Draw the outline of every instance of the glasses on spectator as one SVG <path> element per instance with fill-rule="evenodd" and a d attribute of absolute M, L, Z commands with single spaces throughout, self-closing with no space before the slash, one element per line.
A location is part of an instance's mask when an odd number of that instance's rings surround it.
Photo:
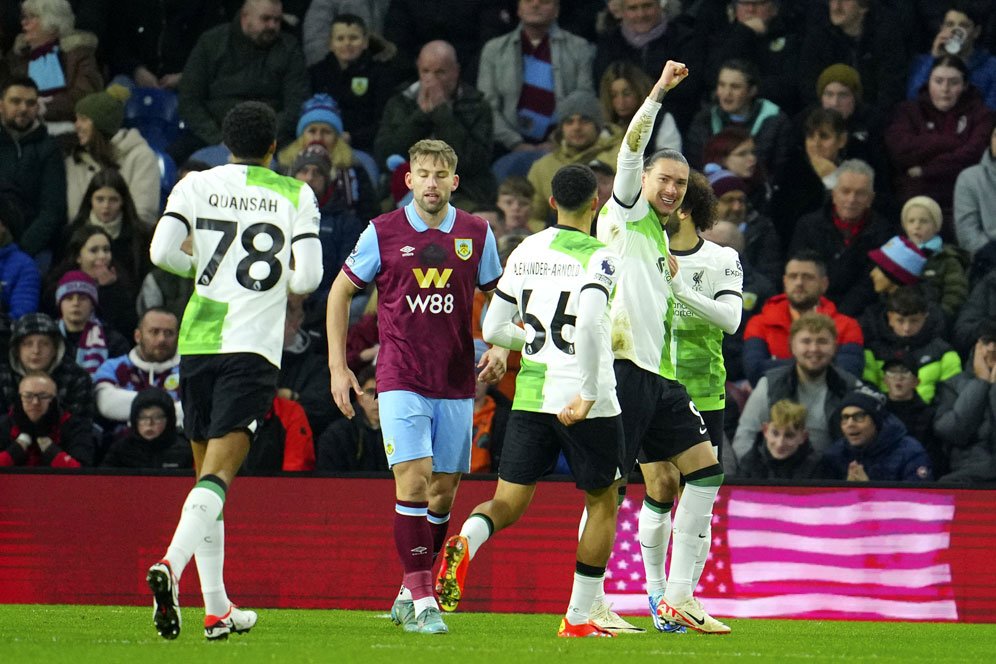
<path fill-rule="evenodd" d="M 842 424 L 850 420 L 854 421 L 855 423 L 860 424 L 867 420 L 869 416 L 868 412 L 861 411 L 847 414 L 841 414 L 840 420 Z"/>
<path fill-rule="evenodd" d="M 28 392 L 24 393 L 20 393 L 20 396 L 23 401 L 31 403 L 47 403 L 56 397 L 54 394 L 42 393 L 35 393 Z"/>
<path fill-rule="evenodd" d="M 146 415 L 144 416 L 139 416 L 137 419 L 138 423 L 143 424 L 158 424 L 166 422 L 166 415 Z"/>

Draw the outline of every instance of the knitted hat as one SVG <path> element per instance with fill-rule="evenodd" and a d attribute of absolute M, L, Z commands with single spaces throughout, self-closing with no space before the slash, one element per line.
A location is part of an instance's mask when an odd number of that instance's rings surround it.
<path fill-rule="evenodd" d="M 915 207 L 920 207 L 926 210 L 935 227 L 935 232 L 939 232 L 942 224 L 942 212 L 940 206 L 935 200 L 928 196 L 921 195 L 910 198 L 903 206 L 901 214 L 901 219 L 905 220 L 908 210 Z"/>
<path fill-rule="evenodd" d="M 561 122 L 575 115 L 579 115 L 593 122 L 600 130 L 604 123 L 602 109 L 597 97 L 589 91 L 579 89 L 572 92 L 557 105 L 556 110 L 557 120 Z"/>
<path fill-rule="evenodd" d="M 824 90 L 829 83 L 834 82 L 840 83 L 852 91 L 857 101 L 861 101 L 863 93 L 863 89 L 859 72 L 852 67 L 842 63 L 838 63 L 830 66 L 823 70 L 818 78 L 816 88 L 817 97 L 822 96 Z"/>
<path fill-rule="evenodd" d="M 885 407 L 887 400 L 886 396 L 867 386 L 862 386 L 845 395 L 835 411 L 835 416 L 839 419 L 841 413 L 844 408 L 849 406 L 859 408 L 870 415 L 874 421 L 877 429 L 881 430 L 882 422 L 886 414 Z"/>
<path fill-rule="evenodd" d="M 901 367 L 906 369 L 915 375 L 917 374 L 919 367 L 917 366 L 915 358 L 910 353 L 905 353 L 905 354 L 894 356 L 885 360 L 882 365 L 882 371 L 887 372 L 894 367 Z"/>
<path fill-rule="evenodd" d="M 719 198 L 732 191 L 747 192 L 747 186 L 743 179 L 727 170 L 720 168 L 707 173 L 707 178 L 711 186 L 716 197 Z"/>
<path fill-rule="evenodd" d="M 314 123 L 322 123 L 332 126 L 338 134 L 342 134 L 344 130 L 339 107 L 336 101 L 328 94 L 320 93 L 313 96 L 302 104 L 301 115 L 297 124 L 296 136 L 301 136 L 308 125 Z"/>
<path fill-rule="evenodd" d="M 326 147 L 320 143 L 313 142 L 300 151 L 292 163 L 289 175 L 293 177 L 295 175 L 307 165 L 316 165 L 327 178 L 331 173 L 331 159 L 328 151 Z"/>
<path fill-rule="evenodd" d="M 84 116 L 92 121 L 96 129 L 107 138 L 111 138 L 122 128 L 125 110 L 125 102 L 131 94 L 124 86 L 115 84 L 102 91 L 89 94 L 78 101 L 75 106 L 75 113 L 79 116 Z"/>
<path fill-rule="evenodd" d="M 51 317 L 42 313 L 29 313 L 24 315 L 12 324 L 10 344 L 12 351 L 26 337 L 33 334 L 44 334 L 49 336 L 56 340 L 61 339 L 61 333 L 58 327 Z"/>
<path fill-rule="evenodd" d="M 397 207 L 403 207 L 410 199 L 412 195 L 405 181 L 405 176 L 411 169 L 409 161 L 399 155 L 393 155 L 387 159 L 387 164 L 391 171 L 389 188 L 392 199 Z"/>
<path fill-rule="evenodd" d="M 63 299 L 72 294 L 79 293 L 88 296 L 95 307 L 99 302 L 97 284 L 93 278 L 83 271 L 77 270 L 73 270 L 65 273 L 59 281 L 56 292 L 56 306 L 59 307 Z"/>
<path fill-rule="evenodd" d="M 920 280 L 926 261 L 926 255 L 912 241 L 903 236 L 894 236 L 878 249 L 874 249 L 868 253 L 869 258 L 891 279 L 901 285 L 915 284 Z"/>

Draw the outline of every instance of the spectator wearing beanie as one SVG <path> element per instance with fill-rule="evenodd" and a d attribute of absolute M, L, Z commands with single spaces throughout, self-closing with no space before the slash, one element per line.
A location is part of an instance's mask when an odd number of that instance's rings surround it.
<path fill-rule="evenodd" d="M 114 85 L 107 90 L 88 95 L 75 104 L 75 127 L 78 144 L 65 160 L 67 183 L 66 189 L 68 220 L 75 219 L 90 181 L 94 174 L 106 168 L 118 169 L 127 184 L 140 219 L 151 228 L 158 219 L 160 195 L 160 174 L 157 156 L 136 128 L 123 129 L 124 104 L 130 92 L 122 86 Z"/>
<path fill-rule="evenodd" d="M 350 189 L 345 186 L 345 172 L 333 170 L 328 150 L 320 143 L 312 143 L 302 150 L 294 160 L 288 172 L 290 176 L 308 183 L 317 198 L 321 215 L 319 225 L 319 238 L 322 246 L 324 271 L 321 284 L 309 299 L 315 302 L 324 302 L 331 284 L 368 223 L 366 218 L 359 215 L 355 203 L 350 196 Z"/>
<path fill-rule="evenodd" d="M 75 415 L 92 419 L 95 409 L 92 382 L 89 374 L 65 354 L 65 342 L 55 321 L 47 315 L 40 313 L 29 313 L 16 320 L 11 327 L 10 347 L 8 361 L 0 362 L 0 411 L 6 411 L 18 400 L 18 385 L 23 377 L 30 372 L 45 372 L 56 382 L 59 401 L 63 409 Z"/>
<path fill-rule="evenodd" d="M 5 224 L 5 220 L 0 217 L 0 284 L 0 313 L 6 314 L 10 320 L 16 320 L 25 314 L 37 311 L 41 286 L 41 278 L 36 262 L 14 242 L 12 233 Z"/>
<path fill-rule="evenodd" d="M 307 147 L 315 143 L 322 145 L 326 149 L 330 166 L 330 184 L 333 188 L 339 205 L 353 211 L 362 218 L 369 219 L 379 214 L 378 196 L 367 172 L 358 162 L 348 141 L 343 138 L 344 128 L 338 105 L 334 99 L 326 94 L 316 94 L 302 104 L 301 113 L 296 126 L 296 139 L 277 154 L 277 161 L 293 178 L 297 172 L 293 167 L 295 161 Z"/>
<path fill-rule="evenodd" d="M 898 235 L 893 237 L 880 247 L 869 252 L 868 256 L 873 264 L 870 274 L 875 292 L 883 296 L 892 293 L 901 286 L 920 283 L 927 260 L 923 251 L 907 237 Z"/>
<path fill-rule="evenodd" d="M 783 273 L 783 263 L 780 239 L 772 221 L 752 207 L 748 195 L 748 185 L 744 180 L 726 169 L 719 168 L 716 164 L 708 164 L 705 168 L 705 173 L 714 193 L 718 200 L 716 219 L 735 223 L 743 235 L 745 244 L 742 256 L 749 265 L 760 272 L 773 283 L 777 283 Z"/>
<path fill-rule="evenodd" d="M 549 206 L 552 176 L 562 167 L 571 164 L 586 164 L 595 159 L 611 164 L 616 164 L 623 134 L 619 127 L 605 123 L 600 102 L 593 92 L 586 90 L 575 90 L 559 103 L 556 110 L 559 124 L 551 136 L 556 148 L 533 163 L 529 170 L 527 178 L 534 188 L 531 218 L 545 223 L 553 218 L 553 211 Z"/>
<path fill-rule="evenodd" d="M 952 244 L 943 242 L 940 232 L 943 220 L 941 208 L 931 197 L 917 196 L 908 200 L 902 207 L 901 220 L 904 233 L 927 257 L 923 272 L 923 279 L 934 302 L 940 305 L 948 321 L 953 321 L 967 298 L 969 287 L 967 269 L 970 261 L 967 252 Z"/>
<path fill-rule="evenodd" d="M 846 394 L 834 414 L 834 419 L 839 423 L 842 434 L 824 453 L 824 464 L 827 470 L 827 479 L 863 482 L 872 481 L 904 481 L 919 482 L 932 480 L 933 476 L 929 456 L 920 442 L 910 436 L 901 420 L 886 410 L 886 396 L 872 389 L 863 387 Z"/>
<path fill-rule="evenodd" d="M 193 464 L 191 447 L 178 432 L 174 403 L 171 396 L 161 388 L 152 387 L 142 390 L 132 401 L 130 416 L 130 426 L 119 433 L 111 444 L 102 462 L 102 466 L 134 469 L 191 468 Z"/>
<path fill-rule="evenodd" d="M 843 119 L 848 136 L 847 144 L 841 149 L 841 159 L 861 159 L 869 163 L 876 172 L 878 191 L 880 195 L 888 188 L 889 172 L 883 144 L 884 121 L 878 109 L 864 102 L 864 91 L 859 72 L 847 64 L 837 63 L 829 66 L 821 72 L 816 85 L 817 102 L 797 116 L 797 124 L 801 127 L 809 113 L 815 108 L 837 111 Z"/>
<path fill-rule="evenodd" d="M 68 271 L 59 281 L 56 291 L 56 307 L 59 314 L 58 326 L 65 342 L 65 354 L 83 368 L 92 376 L 108 357 L 115 357 L 128 352 L 129 346 L 121 335 L 101 322 L 96 313 L 98 305 L 98 294 L 97 283 L 87 274 L 79 270 Z"/>

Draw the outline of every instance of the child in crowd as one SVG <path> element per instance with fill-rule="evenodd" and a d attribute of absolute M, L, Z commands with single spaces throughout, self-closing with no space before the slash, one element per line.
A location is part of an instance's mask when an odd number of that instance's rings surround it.
<path fill-rule="evenodd" d="M 85 272 L 78 270 L 66 272 L 59 281 L 55 297 L 59 316 L 58 325 L 65 342 L 65 353 L 89 373 L 92 377 L 107 358 L 128 354 L 130 346 L 122 335 L 105 325 L 95 313 L 99 302 L 97 283 Z"/>
<path fill-rule="evenodd" d="M 935 475 L 939 476 L 949 471 L 946 457 L 933 435 L 932 425 L 935 409 L 921 398 L 916 389 L 920 383 L 917 373 L 916 358 L 907 355 L 886 360 L 883 364 L 883 380 L 887 397 L 886 410 L 902 421 L 910 435 L 920 441 L 930 456 Z"/>
<path fill-rule="evenodd" d="M 504 216 L 504 228 L 506 234 L 514 234 L 527 235 L 543 229 L 541 222 L 530 219 L 532 201 L 535 191 L 529 180 L 521 176 L 509 176 L 499 186 L 498 191 L 497 206 Z"/>
<path fill-rule="evenodd" d="M 871 308 L 861 320 L 861 327 L 865 334 L 865 367 L 862 379 L 880 389 L 885 391 L 884 366 L 886 361 L 898 357 L 908 357 L 915 361 L 914 369 L 919 382 L 915 390 L 927 404 L 933 400 L 937 384 L 961 372 L 962 367 L 959 355 L 943 337 L 944 321 L 939 309 L 928 301 L 921 285 L 906 285 L 898 288 L 886 297 L 885 303 Z"/>
<path fill-rule="evenodd" d="M 744 456 L 740 463 L 738 477 L 752 479 L 791 479 L 795 480 L 814 479 L 821 477 L 821 457 L 809 441 L 805 425 L 807 414 L 805 406 L 787 399 L 782 399 L 771 406 L 769 421 L 762 425 L 762 435 L 753 449 Z"/>
<path fill-rule="evenodd" d="M 158 387 L 152 387 L 141 391 L 133 400 L 130 415 L 130 427 L 124 430 L 113 442 L 104 457 L 102 465 L 112 467 L 142 469 L 181 468 L 191 468 L 193 464 L 191 447 L 182 436 L 178 435 L 174 403 L 170 394 Z"/>
<path fill-rule="evenodd" d="M 903 206 L 901 216 L 902 225 L 905 235 L 928 257 L 923 272 L 923 279 L 930 288 L 931 299 L 940 305 L 948 321 L 953 320 L 968 296 L 967 254 L 956 246 L 943 242 L 940 233 L 943 219 L 940 205 L 932 198 L 920 195 L 909 199 Z"/>

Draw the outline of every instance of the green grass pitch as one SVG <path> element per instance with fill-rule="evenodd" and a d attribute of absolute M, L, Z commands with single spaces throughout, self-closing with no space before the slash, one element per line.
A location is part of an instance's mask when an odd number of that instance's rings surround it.
<path fill-rule="evenodd" d="M 650 662 L 647 657 L 703 658 L 706 662 L 904 662 L 991 662 L 996 654 L 996 627 L 991 625 L 762 620 L 730 620 L 733 634 L 726 636 L 656 634 L 648 617 L 633 620 L 648 629 L 648 634 L 621 636 L 614 639 L 557 639 L 555 634 L 561 617 L 552 615 L 488 614 L 458 613 L 444 616 L 452 632 L 444 637 L 407 634 L 393 625 L 384 613 L 355 611 L 261 609 L 258 626 L 248 635 L 233 635 L 228 641 L 207 643 L 202 634 L 203 609 L 186 608 L 183 630 L 177 641 L 164 641 L 156 635 L 151 620 L 151 608 L 126 607 L 4 605 L 0 607 L 0 661 L 49 663 L 130 662 L 145 664 L 188 662 L 390 662 L 394 664 L 469 664 L 497 662 L 544 662 L 570 660 L 592 663 Z"/>

